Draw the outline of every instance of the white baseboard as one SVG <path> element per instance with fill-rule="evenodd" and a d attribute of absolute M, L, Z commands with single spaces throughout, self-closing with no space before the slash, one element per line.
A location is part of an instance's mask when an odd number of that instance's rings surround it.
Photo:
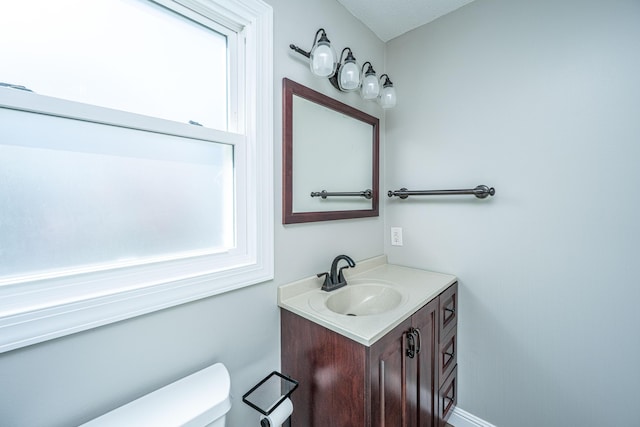
<path fill-rule="evenodd" d="M 485 421 L 457 407 L 455 407 L 448 421 L 448 423 L 455 427 L 497 427 L 492 424 Z"/>

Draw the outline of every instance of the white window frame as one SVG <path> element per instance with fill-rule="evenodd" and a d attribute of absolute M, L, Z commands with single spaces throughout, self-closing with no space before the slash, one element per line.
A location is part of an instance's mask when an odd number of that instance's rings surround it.
<path fill-rule="evenodd" d="M 0 114 L 6 109 L 92 122 L 98 125 L 111 125 L 233 145 L 236 189 L 236 249 L 222 253 L 190 253 L 144 260 L 123 262 L 91 268 L 78 268 L 61 272 L 0 279 L 0 353 L 88 329 L 273 279 L 273 171 L 272 8 L 261 0 L 152 0 L 198 21 L 213 21 L 237 33 L 238 58 L 231 60 L 230 72 L 240 77 L 236 86 L 231 88 L 230 129 L 226 132 L 59 99 L 8 88 L 0 88 Z"/>

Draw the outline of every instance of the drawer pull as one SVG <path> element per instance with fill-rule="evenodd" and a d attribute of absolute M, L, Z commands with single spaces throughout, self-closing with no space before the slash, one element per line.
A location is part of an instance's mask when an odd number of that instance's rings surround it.
<path fill-rule="evenodd" d="M 446 307 L 444 308 L 445 312 L 452 314 L 456 314 L 454 313 L 456 312 L 455 307 L 451 308 Z"/>
<path fill-rule="evenodd" d="M 443 398 L 444 414 L 448 413 L 451 408 L 455 403 L 456 397 L 455 389 L 455 385 L 453 385 L 447 392 L 446 394 L 442 396 Z"/>
<path fill-rule="evenodd" d="M 444 352 L 444 355 L 447 356 L 447 357 L 443 364 L 444 366 L 448 365 L 450 361 L 454 358 L 455 353 L 453 352 Z"/>

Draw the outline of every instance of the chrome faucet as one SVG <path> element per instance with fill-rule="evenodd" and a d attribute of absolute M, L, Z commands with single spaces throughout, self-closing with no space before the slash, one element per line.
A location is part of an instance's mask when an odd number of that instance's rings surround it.
<path fill-rule="evenodd" d="M 342 270 L 346 268 L 353 267 L 356 265 L 352 258 L 346 255 L 339 255 L 332 261 L 330 272 L 318 273 L 317 277 L 325 276 L 325 279 L 321 289 L 328 292 L 335 290 L 347 285 L 346 279 L 344 277 Z M 340 260 L 345 260 L 348 264 L 347 266 L 341 267 L 338 271 L 337 267 Z"/>

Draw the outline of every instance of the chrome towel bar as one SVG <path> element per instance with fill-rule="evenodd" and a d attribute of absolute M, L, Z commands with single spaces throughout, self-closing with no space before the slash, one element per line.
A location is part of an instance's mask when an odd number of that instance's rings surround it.
<path fill-rule="evenodd" d="M 311 197 L 320 197 L 324 199 L 328 197 L 339 196 L 354 196 L 363 197 L 370 200 L 373 196 L 372 190 L 367 189 L 360 192 L 328 192 L 325 190 L 318 192 L 311 192 Z"/>
<path fill-rule="evenodd" d="M 472 189 L 446 190 L 413 191 L 408 190 L 405 188 L 395 191 L 388 191 L 388 197 L 396 196 L 402 199 L 406 199 L 410 196 L 433 195 L 474 195 L 478 198 L 483 199 L 489 196 L 494 196 L 496 190 L 492 187 L 489 187 L 485 185 L 480 185 Z"/>

